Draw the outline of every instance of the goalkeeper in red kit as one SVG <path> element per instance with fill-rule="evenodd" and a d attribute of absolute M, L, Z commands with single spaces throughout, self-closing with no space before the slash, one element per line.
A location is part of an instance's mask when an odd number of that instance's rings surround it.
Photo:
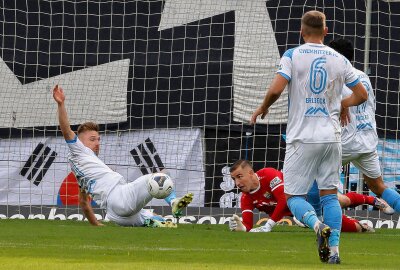
<path fill-rule="evenodd" d="M 241 200 L 242 222 L 237 215 L 233 215 L 228 222 L 231 231 L 269 232 L 270 232 L 277 222 L 285 216 L 293 216 L 288 207 L 284 196 L 283 177 L 283 173 L 273 168 L 264 168 L 254 173 L 252 165 L 246 160 L 239 160 L 233 164 L 230 170 L 230 174 L 236 185 L 242 192 Z M 352 218 L 342 215 L 342 232 L 374 232 L 367 224 L 362 224 Z M 356 206 L 357 204 L 372 203 L 374 200 L 365 195 L 357 194 L 357 196 L 343 196 L 343 206 Z M 263 226 L 253 229 L 253 210 L 256 209 L 269 215 L 267 223 Z M 351 203 L 353 197 L 358 198 L 357 202 Z M 360 198 L 362 195 L 364 199 Z"/>
<path fill-rule="evenodd" d="M 285 216 L 293 216 L 287 205 L 284 193 L 283 176 L 282 172 L 272 168 L 265 168 L 255 172 L 254 171 L 251 164 L 245 160 L 239 160 L 233 164 L 233 165 L 230 169 L 231 176 L 238 188 L 242 191 L 241 204 L 243 223 L 235 216 L 231 217 L 229 226 L 232 231 L 251 231 L 253 226 L 253 209 L 257 208 L 260 211 L 267 213 L 270 217 L 265 227 L 269 227 L 269 232 L 279 220 Z M 234 227 L 236 222 L 238 226 Z"/>

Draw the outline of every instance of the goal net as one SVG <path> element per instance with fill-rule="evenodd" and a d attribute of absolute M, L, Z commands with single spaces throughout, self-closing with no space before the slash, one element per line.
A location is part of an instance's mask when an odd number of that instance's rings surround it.
<path fill-rule="evenodd" d="M 190 191 L 196 195 L 181 222 L 202 223 L 224 223 L 232 213 L 239 213 L 240 194 L 229 175 L 229 166 L 238 159 L 249 159 L 257 170 L 265 167 L 282 168 L 284 158 L 288 100 L 286 92 L 271 109 L 267 118 L 253 126 L 248 124 L 251 114 L 262 100 L 276 70 L 283 52 L 302 43 L 299 33 L 300 19 L 304 12 L 316 9 L 326 13 L 329 32 L 325 41 L 340 37 L 352 40 L 355 47 L 355 67 L 368 73 L 376 95 L 376 116 L 379 138 L 378 153 L 380 157 L 384 179 L 389 187 L 398 189 L 400 164 L 398 135 L 399 125 L 399 91 L 400 43 L 398 33 L 400 26 L 400 3 L 393 1 L 366 1 L 240 0 L 90 1 L 2 1 L 0 16 L 0 218 L 16 218 L 83 219 L 77 205 L 78 188 L 67 161 L 68 150 L 58 126 L 56 106 L 50 90 L 57 84 L 62 85 L 67 97 L 66 105 L 73 129 L 86 120 L 100 123 L 102 140 L 99 158 L 130 182 L 142 175 L 166 169 L 173 178 L 178 197 Z M 396 227 L 398 215 L 387 216 L 374 209 L 364 207 L 348 213 L 354 217 L 367 219 L 375 226 Z M 355 166 L 350 166 L 343 176 L 345 190 L 363 191 L 364 187 Z M 147 206 L 169 216 L 170 211 L 163 200 L 154 200 Z M 99 218 L 104 218 L 104 213 L 98 212 Z"/>

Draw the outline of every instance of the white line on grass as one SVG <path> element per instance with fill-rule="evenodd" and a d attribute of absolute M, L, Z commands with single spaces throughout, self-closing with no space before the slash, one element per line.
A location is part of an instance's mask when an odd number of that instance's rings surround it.
<path fill-rule="evenodd" d="M 96 245 L 79 245 L 65 246 L 65 244 L 59 244 L 61 245 L 53 244 L 49 245 L 49 244 L 18 243 L 0 242 L 0 247 L 11 248 L 32 248 L 30 247 L 39 248 L 46 248 L 50 247 L 66 249 L 67 247 L 71 249 L 86 250 L 98 250 L 121 251 L 163 251 L 167 252 L 172 251 L 199 252 L 240 252 L 238 253 L 253 251 L 249 249 L 245 249 L 209 248 L 180 248 L 158 247 L 141 247 L 137 246 L 123 247 L 111 247 Z M 359 255 L 378 256 L 382 256 L 389 257 L 396 256 L 399 254 L 392 253 L 388 253 L 384 254 L 380 253 L 362 252 L 346 252 L 346 254 Z M 288 254 L 298 254 L 299 252 L 295 250 L 281 250 L 279 251 L 271 249 L 257 249 L 257 251 L 266 252 L 278 252 Z"/>

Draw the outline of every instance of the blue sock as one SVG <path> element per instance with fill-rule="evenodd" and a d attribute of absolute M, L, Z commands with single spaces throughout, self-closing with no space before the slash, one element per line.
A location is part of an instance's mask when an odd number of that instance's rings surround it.
<path fill-rule="evenodd" d="M 307 195 L 307 201 L 311 204 L 315 211 L 317 216 L 322 216 L 322 211 L 319 192 L 318 186 L 316 181 L 314 181 L 314 183 Z"/>
<path fill-rule="evenodd" d="M 294 216 L 300 221 L 307 225 L 309 228 L 314 229 L 314 226 L 317 221 L 319 221 L 317 216 L 312 206 L 306 201 L 304 197 L 300 196 L 292 196 L 294 197 L 290 197 L 287 201 L 288 206 Z"/>
<path fill-rule="evenodd" d="M 164 199 L 171 207 L 172 199 L 173 201 L 176 197 L 176 195 L 175 190 L 173 190 L 170 195 L 169 195 L 165 198 Z"/>
<path fill-rule="evenodd" d="M 400 194 L 396 191 L 390 188 L 386 188 L 382 194 L 382 198 L 397 212 L 399 213 L 400 211 Z"/>
<path fill-rule="evenodd" d="M 156 215 L 155 215 L 151 217 L 151 219 L 160 221 L 161 222 L 165 222 L 165 220 L 162 216 Z"/>
<path fill-rule="evenodd" d="M 337 194 L 330 194 L 321 197 L 321 202 L 323 209 L 324 219 L 324 223 L 331 228 L 331 234 L 329 238 L 329 247 L 339 246 L 340 233 L 342 224 L 342 211 L 339 203 Z"/>

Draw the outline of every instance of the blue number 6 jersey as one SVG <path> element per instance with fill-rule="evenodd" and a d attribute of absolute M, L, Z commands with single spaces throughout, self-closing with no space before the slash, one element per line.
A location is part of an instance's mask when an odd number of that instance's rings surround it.
<path fill-rule="evenodd" d="M 341 128 L 339 118 L 343 85 L 350 87 L 354 86 L 360 81 L 354 72 L 351 64 L 344 56 L 325 45 L 311 43 L 307 43 L 289 50 L 285 52 L 280 61 L 280 67 L 277 73 L 286 78 L 289 82 L 287 87 L 288 91 L 289 101 L 287 132 L 287 142 L 292 143 L 297 141 L 304 143 L 329 143 L 341 141 Z"/>

